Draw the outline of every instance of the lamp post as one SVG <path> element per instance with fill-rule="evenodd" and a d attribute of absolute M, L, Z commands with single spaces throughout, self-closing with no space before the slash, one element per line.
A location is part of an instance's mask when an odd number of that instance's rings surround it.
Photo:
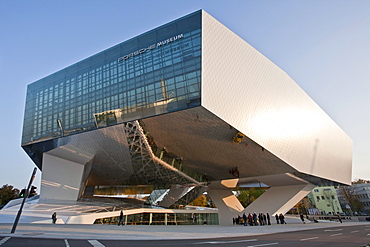
<path fill-rule="evenodd" d="M 35 177 L 35 175 L 37 170 L 36 166 L 34 169 L 28 185 L 27 189 L 23 198 L 22 203 L 17 214 L 15 221 L 12 228 L 11 233 L 14 233 L 16 229 L 17 225 L 21 215 L 22 211 L 26 198 L 28 198 L 29 194 L 29 191 L 32 183 Z"/>

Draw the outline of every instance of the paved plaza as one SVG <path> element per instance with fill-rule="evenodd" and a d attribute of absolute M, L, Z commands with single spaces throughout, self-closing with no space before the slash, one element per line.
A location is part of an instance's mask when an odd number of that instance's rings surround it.
<path fill-rule="evenodd" d="M 15 233 L 10 235 L 12 224 L 0 224 L 0 237 L 27 237 L 44 238 L 67 239 L 99 239 L 122 240 L 151 240 L 174 239 L 194 239 L 249 236 L 276 233 L 304 230 L 324 228 L 335 227 L 359 225 L 370 225 L 370 222 L 343 222 L 343 224 L 336 222 L 323 222 L 316 223 L 289 223 L 285 225 L 279 225 L 275 224 L 268 226 L 241 226 L 237 225 L 231 226 L 207 225 L 179 225 L 175 226 L 171 225 L 127 225 L 123 226 L 111 225 L 91 225 L 41 224 L 19 224 Z"/>

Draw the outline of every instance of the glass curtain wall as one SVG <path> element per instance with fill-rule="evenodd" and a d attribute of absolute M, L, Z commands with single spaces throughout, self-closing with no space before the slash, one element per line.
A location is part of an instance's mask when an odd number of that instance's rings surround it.
<path fill-rule="evenodd" d="M 193 107 L 200 106 L 201 58 L 201 12 L 199 11 L 148 32 L 113 47 L 37 81 L 28 86 L 22 140 L 23 145 L 83 132 L 120 123 Z"/>
<path fill-rule="evenodd" d="M 187 213 L 142 213 L 124 216 L 125 224 L 130 225 L 218 225 L 218 213 Z M 116 217 L 112 217 L 97 219 L 93 224 L 118 224 L 119 218 L 118 216 Z"/>

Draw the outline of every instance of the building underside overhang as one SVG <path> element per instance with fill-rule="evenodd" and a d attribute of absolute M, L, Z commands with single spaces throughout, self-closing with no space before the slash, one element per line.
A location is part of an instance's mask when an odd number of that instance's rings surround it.
<path fill-rule="evenodd" d="M 135 133 L 136 127 L 129 123 L 119 124 L 43 142 L 23 147 L 28 151 L 41 156 L 45 150 L 47 154 L 84 165 L 89 163 L 89 168 L 85 170 L 85 186 L 112 185 L 133 185 L 148 184 L 159 185 L 184 184 L 240 178 L 238 185 L 256 182 L 265 182 L 256 180 L 257 177 L 289 173 L 302 178 L 315 184 L 329 184 L 329 180 L 300 172 L 251 139 L 245 136 L 236 142 L 232 140 L 239 132 L 235 128 L 202 107 L 188 109 L 161 115 L 136 121 L 140 126 L 143 135 Z M 150 152 L 165 161 L 168 166 L 153 161 Z M 177 173 L 179 163 L 183 172 Z M 40 157 L 36 157 L 37 161 L 43 159 Z M 188 174 L 195 180 L 189 179 Z M 145 147 L 145 142 L 150 145 Z M 42 163 L 38 165 L 42 169 Z M 145 150 L 148 146 L 150 150 Z"/>

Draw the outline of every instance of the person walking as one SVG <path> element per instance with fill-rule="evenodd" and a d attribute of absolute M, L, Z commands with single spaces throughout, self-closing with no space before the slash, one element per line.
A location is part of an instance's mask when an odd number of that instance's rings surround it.
<path fill-rule="evenodd" d="M 276 213 L 275 217 L 277 225 L 278 223 L 279 225 L 279 217 L 277 213 Z"/>
<path fill-rule="evenodd" d="M 124 225 L 123 220 L 123 211 L 121 210 L 119 218 L 118 226 L 123 225 Z"/>
<path fill-rule="evenodd" d="M 244 226 L 247 226 L 247 217 L 244 211 L 243 216 L 243 220 Z"/>
<path fill-rule="evenodd" d="M 284 215 L 281 213 L 279 216 L 280 224 L 286 224 Z"/>
<path fill-rule="evenodd" d="M 337 216 L 340 223 L 342 223 L 341 217 L 339 213 Z"/>
<path fill-rule="evenodd" d="M 263 224 L 263 225 L 267 225 L 267 216 L 263 213 L 262 212 Z"/>
<path fill-rule="evenodd" d="M 270 225 L 271 225 L 270 217 L 269 213 L 266 213 L 267 220 L 267 224 Z"/>
<path fill-rule="evenodd" d="M 52 215 L 52 223 L 55 224 L 57 220 L 57 215 L 55 211 Z"/>
<path fill-rule="evenodd" d="M 253 218 L 251 214 L 249 212 L 248 217 L 248 222 L 250 226 L 253 226 Z"/>
<path fill-rule="evenodd" d="M 300 218 L 303 223 L 304 224 L 305 224 L 304 217 L 304 215 L 302 214 L 300 214 Z"/>
<path fill-rule="evenodd" d="M 258 215 L 258 221 L 260 226 L 264 225 L 263 224 L 262 215 L 260 212 Z"/>
<path fill-rule="evenodd" d="M 254 212 L 252 216 L 253 218 L 253 222 L 254 226 L 258 226 L 257 216 L 258 215 Z"/>

